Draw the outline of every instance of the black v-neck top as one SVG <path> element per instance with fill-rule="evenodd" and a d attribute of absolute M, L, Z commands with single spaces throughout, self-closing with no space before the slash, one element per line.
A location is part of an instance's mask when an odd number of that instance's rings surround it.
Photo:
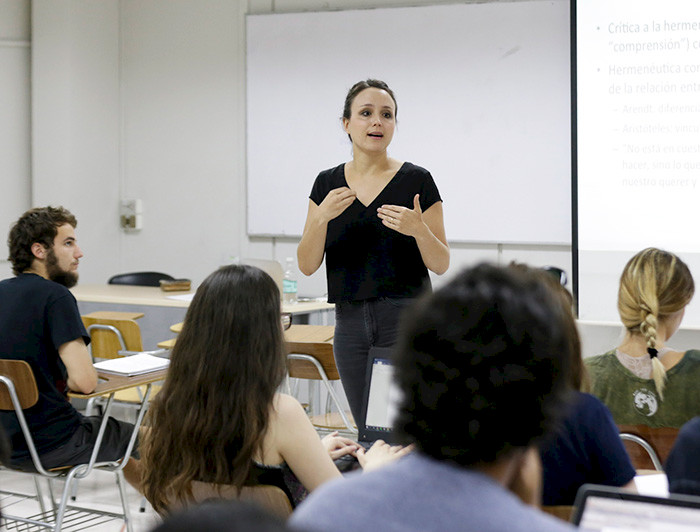
<path fill-rule="evenodd" d="M 441 199 L 431 174 L 427 170 L 406 161 L 373 202 L 366 206 L 357 199 L 342 213 L 328 223 L 325 251 L 328 286 L 328 301 L 332 303 L 363 300 L 380 297 L 415 297 L 423 288 L 430 287 L 428 272 L 414 238 L 406 236 L 384 226 L 377 214 L 377 208 L 384 204 L 399 205 L 412 209 L 414 194 L 420 194 L 421 210 L 426 210 Z M 320 204 L 331 190 L 341 187 L 348 187 L 344 171 L 345 164 L 341 165 L 318 174 L 309 197 L 316 205 Z"/>

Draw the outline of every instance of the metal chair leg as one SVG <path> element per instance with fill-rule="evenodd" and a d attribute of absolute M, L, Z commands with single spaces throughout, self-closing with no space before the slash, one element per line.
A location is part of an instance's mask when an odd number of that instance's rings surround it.
<path fill-rule="evenodd" d="M 133 532 L 133 526 L 125 485 L 125 479 L 122 471 L 121 470 L 116 473 L 116 480 L 119 490 L 121 500 L 124 512 L 124 518 L 127 532 Z"/>
<path fill-rule="evenodd" d="M 49 495 L 49 499 L 51 503 L 52 507 L 55 513 L 57 510 L 56 497 L 54 493 L 54 489 L 53 479 L 49 478 L 48 480 L 47 478 L 47 483 Z"/>
<path fill-rule="evenodd" d="M 42 513 L 46 513 L 47 510 L 45 502 L 45 496 L 38 477 L 34 475 L 35 490 L 36 488 L 38 502 Z"/>

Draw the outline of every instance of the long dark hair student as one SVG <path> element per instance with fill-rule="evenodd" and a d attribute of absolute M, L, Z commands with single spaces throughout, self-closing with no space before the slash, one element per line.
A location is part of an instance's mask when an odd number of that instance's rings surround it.
<path fill-rule="evenodd" d="M 255 267 L 234 265 L 221 268 L 209 276 L 198 289 L 188 310 L 183 327 L 171 356 L 171 364 L 162 389 L 153 402 L 148 414 L 150 428 L 144 436 L 141 448 L 143 471 L 143 492 L 156 510 L 161 512 L 192 499 L 192 481 L 232 485 L 276 484 L 286 492 L 292 503 L 299 501 L 304 488 L 310 491 L 329 479 L 341 476 L 331 459 L 357 451 L 357 445 L 350 440 L 332 435 L 320 440 L 301 406 L 294 398 L 276 392 L 285 375 L 285 348 L 281 320 L 280 290 L 270 276 Z M 362 465 L 377 465 L 400 452 L 381 445 L 359 458 Z"/>
<path fill-rule="evenodd" d="M 396 96 L 384 81 L 368 79 L 355 83 L 347 93 L 341 119 L 344 130 L 352 144 L 352 160 L 318 174 L 311 192 L 306 222 L 297 254 L 300 270 L 308 276 L 317 271 L 325 257 L 328 286 L 328 301 L 336 304 L 336 327 L 334 339 L 334 353 L 344 389 L 355 420 L 360 419 L 368 352 L 371 346 L 387 347 L 395 344 L 400 312 L 422 291 L 430 287 L 428 269 L 440 275 L 448 269 L 449 253 L 444 227 L 441 197 L 430 173 L 421 167 L 389 157 L 388 150 L 396 127 L 397 105 Z"/>
<path fill-rule="evenodd" d="M 610 408 L 617 424 L 644 424 L 652 426 L 678 427 L 700 412 L 700 391 L 696 385 L 700 376 L 700 350 L 677 351 L 665 344 L 679 328 L 686 307 L 694 295 L 694 280 L 686 264 L 675 254 L 655 248 L 648 248 L 639 252 L 628 261 L 621 276 L 618 297 L 618 309 L 622 323 L 626 330 L 622 343 L 612 351 L 586 360 L 592 382 L 592 391 Z"/>
<path fill-rule="evenodd" d="M 185 324 L 173 349 L 170 368 L 163 388 L 154 400 L 149 413 L 151 430 L 143 445 L 142 455 L 145 465 L 143 484 L 144 493 L 158 511 L 167 506 L 169 490 L 176 499 L 188 494 L 191 480 L 205 480 L 217 483 L 242 486 L 248 474 L 254 453 L 259 449 L 268 426 L 273 397 L 284 376 L 284 348 L 280 316 L 279 291 L 273 280 L 261 271 L 250 267 L 232 267 L 219 270 L 210 276 L 199 289 L 188 310 Z"/>

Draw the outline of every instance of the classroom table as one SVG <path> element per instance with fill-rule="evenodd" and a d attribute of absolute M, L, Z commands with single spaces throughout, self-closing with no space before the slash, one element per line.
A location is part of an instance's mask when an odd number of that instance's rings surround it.
<path fill-rule="evenodd" d="M 78 284 L 70 290 L 76 298 L 81 315 L 99 311 L 121 311 L 140 312 L 146 315 L 139 320 L 145 350 L 156 349 L 158 343 L 168 340 L 171 335 L 169 329 L 171 325 L 183 321 L 191 299 L 186 299 L 182 296 L 192 297 L 195 291 L 183 292 L 166 292 L 157 287 L 99 284 Z M 314 320 L 328 325 L 330 312 L 335 306 L 324 301 L 301 301 L 293 304 L 283 304 L 282 311 L 292 313 L 294 323 L 302 323 Z"/>
<path fill-rule="evenodd" d="M 150 306 L 178 308 L 187 308 L 191 300 L 184 297 L 193 295 L 195 291 L 183 292 L 166 292 L 157 287 L 151 287 L 124 285 L 94 284 L 78 284 L 70 290 L 79 302 Z M 281 311 L 295 314 L 304 314 L 333 309 L 334 305 L 325 301 L 300 301 L 296 303 L 284 303 Z"/>
<path fill-rule="evenodd" d="M 95 390 L 91 393 L 87 394 L 71 391 L 67 394 L 70 398 L 83 399 L 89 399 L 106 395 L 111 395 L 119 391 L 141 386 L 148 385 L 164 379 L 167 373 L 167 368 L 168 367 L 133 376 L 125 376 L 102 372 L 98 370 L 99 381 Z"/>

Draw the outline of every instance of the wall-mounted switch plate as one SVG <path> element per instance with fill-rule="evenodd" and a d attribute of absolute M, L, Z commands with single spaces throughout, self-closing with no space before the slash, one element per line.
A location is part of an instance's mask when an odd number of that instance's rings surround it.
<path fill-rule="evenodd" d="M 121 200 L 120 205 L 120 227 L 127 232 L 133 232 L 141 230 L 143 222 L 142 217 L 142 202 L 139 198 L 134 200 Z"/>

